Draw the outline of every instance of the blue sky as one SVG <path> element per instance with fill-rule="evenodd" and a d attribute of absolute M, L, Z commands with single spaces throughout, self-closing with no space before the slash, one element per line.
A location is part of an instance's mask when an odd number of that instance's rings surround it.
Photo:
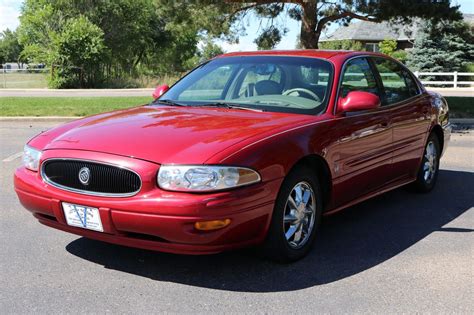
<path fill-rule="evenodd" d="M 19 22 L 18 19 L 20 12 L 21 5 L 23 1 L 16 0 L 0 0 L 0 32 L 7 28 L 14 29 L 18 26 Z"/>
<path fill-rule="evenodd" d="M 242 22 L 245 23 L 247 35 L 241 37 L 238 44 L 231 44 L 224 42 L 218 42 L 226 51 L 236 51 L 255 50 L 256 46 L 253 41 L 261 26 L 265 26 L 266 21 L 261 21 L 251 14 Z M 14 29 L 18 26 L 19 22 L 18 18 L 20 14 L 20 9 L 23 1 L 19 0 L 0 0 L 0 32 L 7 28 Z M 295 48 L 297 36 L 299 32 L 300 26 L 297 22 L 289 18 L 279 18 L 277 22 L 285 26 L 289 31 L 282 40 L 282 42 L 276 47 L 280 49 L 291 49 Z M 474 14 L 474 0 L 455 0 L 451 3 L 461 5 L 461 12 L 468 13 Z"/>

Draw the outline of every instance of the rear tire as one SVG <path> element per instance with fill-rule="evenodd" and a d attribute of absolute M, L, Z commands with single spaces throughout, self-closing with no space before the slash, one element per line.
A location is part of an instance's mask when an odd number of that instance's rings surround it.
<path fill-rule="evenodd" d="M 411 185 L 414 191 L 422 193 L 426 193 L 432 190 L 436 183 L 439 171 L 440 151 L 440 146 L 438 137 L 433 133 L 431 133 L 426 144 L 421 164 L 419 168 L 416 181 Z"/>
<path fill-rule="evenodd" d="M 321 220 L 322 208 L 322 197 L 320 185 L 317 179 L 317 175 L 313 170 L 308 167 L 299 167 L 287 175 L 280 189 L 275 205 L 271 222 L 267 236 L 263 246 L 265 256 L 270 259 L 278 262 L 285 263 L 293 262 L 302 258 L 308 253 L 312 246 Z"/>

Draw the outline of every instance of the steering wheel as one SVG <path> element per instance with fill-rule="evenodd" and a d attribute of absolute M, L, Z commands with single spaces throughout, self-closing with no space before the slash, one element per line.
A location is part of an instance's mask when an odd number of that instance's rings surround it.
<path fill-rule="evenodd" d="M 301 92 L 302 93 L 307 95 L 314 99 L 316 101 L 320 102 L 320 98 L 313 92 L 310 90 L 303 88 L 295 88 L 287 90 L 281 94 L 284 95 L 291 95 L 291 94 L 296 92 L 299 96 Z"/>

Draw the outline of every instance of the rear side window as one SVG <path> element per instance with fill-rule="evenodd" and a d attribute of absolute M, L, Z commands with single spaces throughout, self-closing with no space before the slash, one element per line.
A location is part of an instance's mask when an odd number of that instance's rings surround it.
<path fill-rule="evenodd" d="M 354 91 L 362 91 L 369 92 L 374 94 L 379 95 L 376 81 L 374 75 L 368 62 L 366 58 L 357 58 L 349 61 L 346 65 L 344 71 L 342 80 L 341 93 L 341 97 L 346 97 L 349 92 Z"/>
<path fill-rule="evenodd" d="M 384 98 L 384 105 L 388 105 L 403 101 L 418 94 L 418 88 L 416 83 L 408 71 L 403 67 L 394 61 L 382 58 L 374 58 L 374 61 L 376 68 L 380 75 L 383 84 L 385 96 Z"/>

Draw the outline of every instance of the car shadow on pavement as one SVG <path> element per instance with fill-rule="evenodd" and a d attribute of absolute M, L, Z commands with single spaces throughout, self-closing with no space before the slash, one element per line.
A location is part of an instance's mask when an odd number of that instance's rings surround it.
<path fill-rule="evenodd" d="M 71 254 L 108 268 L 149 278 L 158 281 L 165 281 L 201 287 L 233 291 L 258 292 L 270 292 L 296 290 L 329 283 L 349 277 L 385 262 L 408 248 L 432 233 L 447 233 L 474 232 L 471 228 L 451 226 L 443 227 L 474 206 L 474 173 L 455 171 L 440 170 L 436 188 L 430 194 L 416 194 L 400 189 L 390 192 L 329 217 L 325 218 L 316 245 L 307 257 L 293 264 L 283 265 L 270 262 L 263 259 L 250 250 L 244 250 L 205 256 L 196 256 L 174 255 L 124 247 L 81 238 L 69 243 L 66 248 Z"/>

